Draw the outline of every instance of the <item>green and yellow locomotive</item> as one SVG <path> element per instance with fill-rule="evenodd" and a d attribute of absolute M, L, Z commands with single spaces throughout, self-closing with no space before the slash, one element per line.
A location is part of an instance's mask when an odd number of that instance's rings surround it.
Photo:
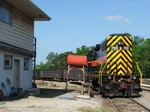
<path fill-rule="evenodd" d="M 89 52 L 87 56 L 88 58 L 88 72 L 90 79 L 92 76 L 92 83 L 93 87 L 102 93 L 106 96 L 139 96 L 139 92 L 141 91 L 140 85 L 142 76 L 138 74 L 134 74 L 133 71 L 132 52 L 132 38 L 130 35 L 122 34 L 111 34 L 100 44 L 98 44 Z M 138 69 L 139 71 L 141 70 L 139 69 Z"/>

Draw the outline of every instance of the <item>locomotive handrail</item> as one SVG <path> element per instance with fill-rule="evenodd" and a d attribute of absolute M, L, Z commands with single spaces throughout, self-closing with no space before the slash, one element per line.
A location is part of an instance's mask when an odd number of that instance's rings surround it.
<path fill-rule="evenodd" d="M 101 66 L 99 72 L 99 82 L 102 86 L 102 80 L 101 71 L 102 67 L 101 63 L 99 63 Z"/>
<path fill-rule="evenodd" d="M 143 75 L 139 66 L 139 62 L 135 62 L 136 64 L 137 69 L 140 75 L 140 84 L 142 84 L 142 77 Z"/>
<path fill-rule="evenodd" d="M 102 65 L 102 63 L 100 63 L 101 65 L 99 72 L 99 78 L 100 76 L 99 81 L 99 82 L 102 86 L 102 74 L 107 64 L 106 62 L 103 68 Z"/>

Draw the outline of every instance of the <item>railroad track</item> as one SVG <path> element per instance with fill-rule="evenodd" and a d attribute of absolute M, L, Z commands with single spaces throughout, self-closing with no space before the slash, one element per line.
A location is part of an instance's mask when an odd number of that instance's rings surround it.
<path fill-rule="evenodd" d="M 133 100 L 131 99 L 133 98 L 112 98 L 110 99 L 109 97 L 107 98 L 110 103 L 109 105 L 113 108 L 114 108 L 115 112 L 149 112 L 149 110 L 138 103 Z"/>
<path fill-rule="evenodd" d="M 129 98 L 132 100 L 136 103 L 137 103 L 144 108 L 149 112 L 150 112 L 150 105 L 149 107 L 150 101 L 150 93 L 149 95 L 150 89 L 150 80 L 148 79 L 149 80 L 144 80 L 142 85 L 141 83 L 141 87 L 143 91 L 142 90 L 141 97 L 137 98 Z"/>
<path fill-rule="evenodd" d="M 138 102 L 132 98 L 130 98 L 130 99 L 142 107 L 149 112 L 150 112 L 150 109 L 145 106 L 142 104 Z"/>

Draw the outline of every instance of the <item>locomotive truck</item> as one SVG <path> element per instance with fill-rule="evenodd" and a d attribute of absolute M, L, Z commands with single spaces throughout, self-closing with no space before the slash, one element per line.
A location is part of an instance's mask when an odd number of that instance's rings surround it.
<path fill-rule="evenodd" d="M 88 54 L 87 56 L 88 58 L 88 72 L 89 76 L 92 80 L 92 82 L 93 88 L 104 94 L 106 96 L 139 96 L 139 93 L 141 90 L 140 84 L 142 80 L 142 75 L 138 65 L 138 63 L 136 63 L 140 74 L 134 74 L 133 71 L 132 51 L 132 38 L 130 35 L 122 34 L 111 34 L 101 43 L 96 45 Z"/>

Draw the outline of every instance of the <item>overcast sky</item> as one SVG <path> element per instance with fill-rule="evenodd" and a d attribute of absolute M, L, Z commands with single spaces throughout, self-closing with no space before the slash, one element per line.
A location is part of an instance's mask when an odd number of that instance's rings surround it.
<path fill-rule="evenodd" d="M 46 63 L 46 57 L 49 52 L 62 53 L 67 51 L 71 51 L 75 52 L 77 47 L 81 47 L 83 45 L 89 46 L 93 46 L 99 43 L 105 39 L 109 35 L 113 33 L 129 33 L 135 36 L 140 36 L 146 38 L 150 38 L 150 0 L 31 0 L 39 7 L 48 15 L 53 19 L 49 21 L 39 22 L 35 22 L 35 36 L 37 39 L 37 65 L 41 62 Z"/>

